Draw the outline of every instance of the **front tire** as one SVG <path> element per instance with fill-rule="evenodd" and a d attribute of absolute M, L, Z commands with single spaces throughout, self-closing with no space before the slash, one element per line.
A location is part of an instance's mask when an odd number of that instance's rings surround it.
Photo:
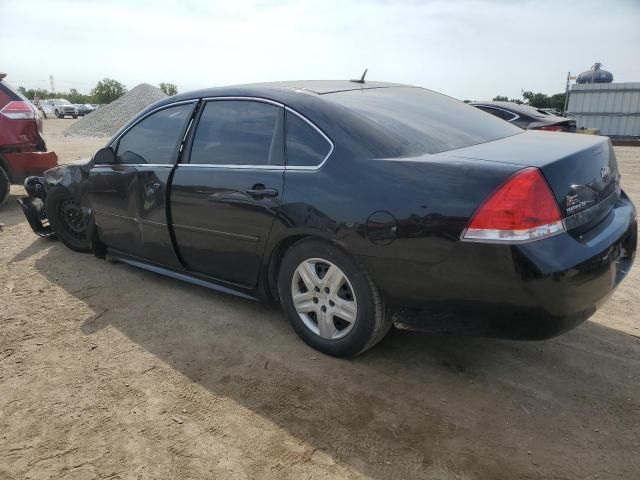
<path fill-rule="evenodd" d="M 83 212 L 77 200 L 71 195 L 69 191 L 62 187 L 55 187 L 47 193 L 45 205 L 45 211 L 50 224 L 57 237 L 69 248 L 75 251 L 82 252 L 91 252 L 90 247 L 89 228 L 91 221 Z"/>
<path fill-rule="evenodd" d="M 358 355 L 372 347 L 382 339 L 390 329 L 391 323 L 385 311 L 380 293 L 368 274 L 343 250 L 327 242 L 316 240 L 304 240 L 294 245 L 285 255 L 280 268 L 278 280 L 279 295 L 283 309 L 296 333 L 309 345 L 326 354 L 337 357 L 346 357 Z"/>
<path fill-rule="evenodd" d="M 6 201 L 9 195 L 10 191 L 10 180 L 7 172 L 0 166 L 0 207 Z"/>

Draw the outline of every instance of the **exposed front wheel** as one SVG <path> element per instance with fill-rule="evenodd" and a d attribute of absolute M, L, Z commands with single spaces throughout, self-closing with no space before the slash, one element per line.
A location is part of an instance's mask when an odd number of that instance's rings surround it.
<path fill-rule="evenodd" d="M 378 343 L 388 331 L 391 324 L 385 314 L 380 294 L 370 277 L 359 267 L 347 253 L 332 244 L 315 240 L 307 240 L 294 245 L 287 253 L 282 262 L 279 274 L 279 294 L 283 308 L 297 334 L 309 345 L 324 353 L 338 357 L 344 357 L 358 355 Z"/>
<path fill-rule="evenodd" d="M 85 215 L 77 200 L 65 189 L 61 187 L 57 187 L 48 192 L 45 204 L 45 211 L 49 222 L 57 237 L 70 249 L 81 252 L 90 252 L 90 241 L 88 232 L 91 219 Z"/>
<path fill-rule="evenodd" d="M 56 117 L 58 118 L 62 118 L 62 117 L 59 111 L 58 110 L 54 110 L 56 111 L 54 112 Z"/>

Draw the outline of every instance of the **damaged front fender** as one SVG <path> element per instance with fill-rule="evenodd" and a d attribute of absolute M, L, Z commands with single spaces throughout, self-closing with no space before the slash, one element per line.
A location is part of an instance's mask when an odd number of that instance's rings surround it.
<path fill-rule="evenodd" d="M 93 163 L 89 161 L 81 164 L 73 164 L 60 166 L 47 170 L 42 177 L 47 191 L 56 186 L 61 186 L 66 188 L 72 195 L 76 199 L 81 202 L 86 198 L 87 186 L 86 181 L 89 175 Z"/>
<path fill-rule="evenodd" d="M 40 177 L 33 176 L 26 179 L 24 185 L 27 195 L 17 199 L 33 231 L 41 237 L 53 239 L 56 235 L 47 218 L 45 209 L 47 194 L 52 188 L 62 187 L 69 191 L 79 204 L 83 206 L 87 192 L 87 181 L 86 183 L 93 162 L 89 161 L 82 164 L 75 164 L 58 166 L 48 170 Z"/>

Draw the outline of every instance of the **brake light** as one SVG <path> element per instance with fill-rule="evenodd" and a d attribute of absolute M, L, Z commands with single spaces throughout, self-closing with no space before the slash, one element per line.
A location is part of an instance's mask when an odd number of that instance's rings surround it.
<path fill-rule="evenodd" d="M 513 175 L 488 198 L 475 213 L 462 235 L 462 240 L 506 243 L 520 243 L 547 237 L 565 231 L 558 205 L 545 179 L 538 168 L 531 167 L 520 171 Z"/>
<path fill-rule="evenodd" d="M 539 130 L 550 131 L 563 131 L 563 127 L 558 125 L 552 125 L 548 126 L 543 126 L 539 128 Z"/>
<path fill-rule="evenodd" d="M 0 114 L 1 114 L 8 118 L 13 119 L 35 119 L 35 112 L 33 108 L 29 102 L 23 101 L 10 101 L 0 110 Z"/>

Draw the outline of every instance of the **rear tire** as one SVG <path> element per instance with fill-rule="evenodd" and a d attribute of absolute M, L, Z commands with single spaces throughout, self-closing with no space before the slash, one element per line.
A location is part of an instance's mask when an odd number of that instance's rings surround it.
<path fill-rule="evenodd" d="M 50 224 L 57 237 L 69 248 L 75 251 L 82 252 L 90 252 L 90 238 L 88 233 L 92 220 L 84 215 L 77 200 L 73 197 L 69 191 L 62 187 L 55 187 L 47 193 L 45 205 L 45 211 Z"/>
<path fill-rule="evenodd" d="M 337 357 L 346 357 L 358 355 L 372 347 L 388 333 L 391 323 L 385 311 L 381 295 L 369 275 L 345 252 L 335 245 L 319 240 L 304 240 L 293 245 L 286 254 L 281 264 L 278 279 L 278 289 L 282 307 L 296 333 L 309 345 L 326 354 Z"/>
<path fill-rule="evenodd" d="M 10 191 L 10 185 L 11 183 L 7 172 L 0 166 L 0 207 L 6 201 L 9 195 Z"/>

